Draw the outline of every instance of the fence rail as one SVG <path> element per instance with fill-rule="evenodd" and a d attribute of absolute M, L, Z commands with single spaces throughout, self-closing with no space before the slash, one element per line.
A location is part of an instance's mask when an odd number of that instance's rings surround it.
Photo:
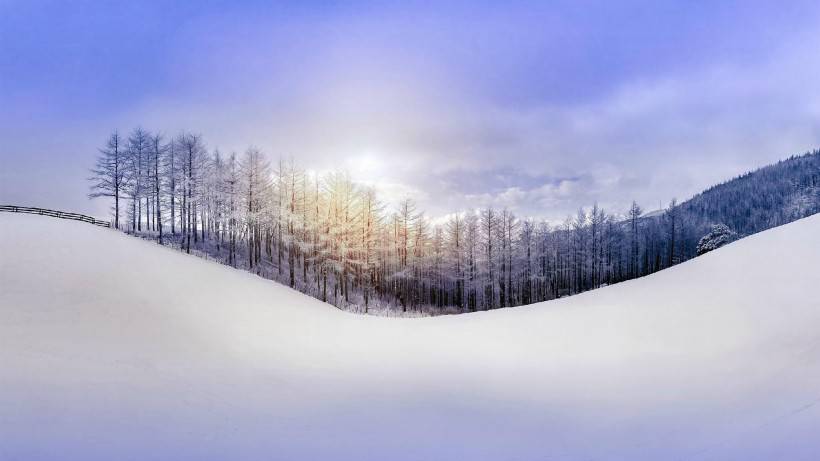
<path fill-rule="evenodd" d="M 93 217 L 76 213 L 41 208 L 10 205 L 0 205 L 0 212 L 9 212 L 33 214 L 80 221 L 103 227 L 110 228 L 112 224 L 108 221 L 100 220 Z"/>

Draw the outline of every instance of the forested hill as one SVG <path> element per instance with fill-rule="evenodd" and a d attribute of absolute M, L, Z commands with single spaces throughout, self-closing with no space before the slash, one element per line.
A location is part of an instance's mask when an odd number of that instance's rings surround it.
<path fill-rule="evenodd" d="M 737 239 L 820 211 L 820 151 L 791 158 L 715 186 L 678 205 L 674 200 L 665 210 L 647 214 L 634 202 L 624 218 L 621 210 L 603 210 L 594 203 L 559 224 L 516 216 L 513 210 L 488 207 L 451 214 L 444 223 L 431 221 L 408 197 L 394 208 L 385 207 L 375 190 L 355 182 L 343 171 L 314 176 L 292 162 L 279 161 L 274 167 L 260 150 L 251 147 L 242 155 L 221 156 L 217 150 L 209 150 L 201 136 L 187 133 L 168 139 L 136 128 L 127 138 L 112 133 L 97 160 L 92 179 L 91 197 L 106 197 L 113 203 L 113 227 L 250 271 L 347 310 L 370 313 L 436 314 L 495 309 L 555 299 L 650 274 Z"/>
<path fill-rule="evenodd" d="M 689 259 L 698 254 L 698 243 L 715 225 L 724 225 L 731 234 L 731 240 L 746 236 L 820 212 L 820 149 L 793 157 L 742 175 L 713 187 L 676 206 L 671 206 L 663 212 L 644 217 L 645 234 L 642 264 L 647 268 L 644 273 L 662 269 L 670 264 Z M 672 256 L 664 259 L 664 251 Z M 678 233 L 676 243 L 672 233 Z M 660 236 L 667 235 L 665 239 Z"/>
<path fill-rule="evenodd" d="M 742 236 L 749 235 L 811 215 L 820 211 L 820 149 L 800 156 L 795 156 L 772 165 L 750 172 L 726 182 L 709 188 L 681 205 L 682 211 L 692 219 L 694 224 L 699 223 L 705 225 L 723 223 Z"/>

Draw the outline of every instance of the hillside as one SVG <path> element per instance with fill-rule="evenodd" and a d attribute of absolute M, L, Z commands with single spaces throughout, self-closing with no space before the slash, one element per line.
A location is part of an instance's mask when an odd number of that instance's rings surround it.
<path fill-rule="evenodd" d="M 696 256 L 697 242 L 716 224 L 724 224 L 742 237 L 794 221 L 820 212 L 820 149 L 805 154 L 789 158 L 744 174 L 709 188 L 680 204 L 673 210 L 678 227 L 676 236 L 678 243 L 674 251 L 676 260 L 687 260 Z M 668 252 L 670 209 L 643 214 L 647 234 L 662 255 Z M 665 267 L 662 262 L 654 271 Z M 646 245 L 640 250 L 647 252 Z"/>
<path fill-rule="evenodd" d="M 743 235 L 749 235 L 820 212 L 820 149 L 800 156 L 794 156 L 776 163 L 745 174 L 726 182 L 712 187 L 681 204 L 682 211 L 696 223 L 724 223 Z"/>
<path fill-rule="evenodd" d="M 437 318 L 393 319 L 349 314 L 262 278 L 90 225 L 35 216 L 0 215 L 0 460 L 356 459 L 391 460 L 606 460 L 675 459 L 698 460 L 815 460 L 820 456 L 820 304 L 815 293 L 820 283 L 820 216 L 814 216 L 749 237 L 696 259 L 649 276 L 564 299 L 517 308 Z"/>

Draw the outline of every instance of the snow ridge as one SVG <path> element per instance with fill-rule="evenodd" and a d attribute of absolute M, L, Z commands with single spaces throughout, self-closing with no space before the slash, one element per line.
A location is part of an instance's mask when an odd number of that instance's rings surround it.
<path fill-rule="evenodd" d="M 352 315 L 257 277 L 183 255 L 168 248 L 76 222 L 4 214 L 0 216 L 0 450 L 0 460 L 342 459 L 603 460 L 683 459 L 690 460 L 815 460 L 820 454 L 816 430 L 820 425 L 820 302 L 814 294 L 820 283 L 820 215 L 751 236 L 657 274 L 568 298 L 512 309 L 424 319 L 393 319 Z"/>

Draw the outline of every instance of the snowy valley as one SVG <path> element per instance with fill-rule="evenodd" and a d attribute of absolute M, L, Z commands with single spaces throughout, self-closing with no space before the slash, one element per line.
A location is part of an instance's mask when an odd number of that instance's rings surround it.
<path fill-rule="evenodd" d="M 439 460 L 461 459 L 617 460 L 664 459 L 707 460 L 812 460 L 820 458 L 820 334 L 820 300 L 812 294 L 820 283 L 820 216 L 816 215 L 745 238 L 703 256 L 652 275 L 563 299 L 516 308 L 432 318 L 399 319 L 354 315 L 257 276 L 87 224 L 35 216 L 0 214 L 0 460 L 342 459 Z"/>
<path fill-rule="evenodd" d="M 0 0 L 0 386 L 0 461 L 820 461 L 820 78 L 820 2 L 562 1 L 481 2 L 111 1 Z"/>

